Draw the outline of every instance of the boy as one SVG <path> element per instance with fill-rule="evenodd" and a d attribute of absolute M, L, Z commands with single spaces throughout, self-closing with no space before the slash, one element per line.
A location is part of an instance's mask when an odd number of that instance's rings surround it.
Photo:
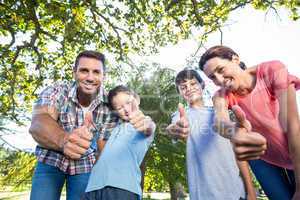
<path fill-rule="evenodd" d="M 182 70 L 176 77 L 175 81 L 177 90 L 190 107 L 185 111 L 182 106 L 179 106 L 179 112 L 176 112 L 172 118 L 172 123 L 168 128 L 170 133 L 174 135 L 177 128 L 177 137 L 178 135 L 178 124 L 183 128 L 179 132 L 183 132 L 188 129 L 183 123 L 188 124 L 189 129 L 189 133 L 182 136 L 187 139 L 187 159 L 188 179 L 189 191 L 191 200 L 197 200 L 201 199 L 214 200 L 224 199 L 228 200 L 251 199 L 256 199 L 256 195 L 252 184 L 247 162 L 236 162 L 231 143 L 213 131 L 214 108 L 210 107 L 205 107 L 202 98 L 202 92 L 205 86 L 203 81 L 199 75 L 195 70 Z M 240 176 L 239 168 L 240 168 L 243 179 Z"/>

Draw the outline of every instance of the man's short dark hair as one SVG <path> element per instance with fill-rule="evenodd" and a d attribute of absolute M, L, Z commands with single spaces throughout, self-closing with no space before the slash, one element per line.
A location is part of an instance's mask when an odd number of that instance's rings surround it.
<path fill-rule="evenodd" d="M 205 84 L 203 80 L 197 71 L 192 69 L 185 69 L 181 71 L 177 74 L 177 75 L 175 79 L 175 81 L 177 92 L 179 92 L 178 85 L 187 80 L 190 80 L 194 78 L 199 82 L 203 90 L 205 86 Z"/>
<path fill-rule="evenodd" d="M 73 70 L 76 71 L 79 63 L 80 58 L 84 57 L 97 59 L 98 60 L 102 62 L 103 66 L 103 70 L 105 71 L 105 58 L 104 54 L 101 53 L 96 51 L 89 50 L 85 50 L 78 54 L 77 58 L 76 56 L 75 64 Z"/>

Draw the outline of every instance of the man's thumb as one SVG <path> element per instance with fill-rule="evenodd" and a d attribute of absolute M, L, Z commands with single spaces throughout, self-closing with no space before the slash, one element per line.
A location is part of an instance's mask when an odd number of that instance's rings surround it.
<path fill-rule="evenodd" d="M 93 122 L 92 113 L 91 112 L 87 112 L 85 115 L 83 126 L 86 126 L 88 129 L 92 126 Z"/>
<path fill-rule="evenodd" d="M 180 117 L 180 119 L 185 118 L 186 118 L 186 115 L 184 107 L 180 102 L 178 105 L 178 109 Z"/>
<path fill-rule="evenodd" d="M 232 110 L 235 115 L 235 116 L 237 120 L 237 122 L 239 125 L 240 126 L 247 129 L 247 131 L 251 131 L 252 127 L 250 122 L 246 119 L 246 116 L 244 112 L 238 105 L 234 105 L 233 107 L 232 105 Z"/>

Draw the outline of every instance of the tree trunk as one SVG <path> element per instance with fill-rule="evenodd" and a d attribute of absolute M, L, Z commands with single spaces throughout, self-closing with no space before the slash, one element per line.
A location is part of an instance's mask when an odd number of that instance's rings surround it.
<path fill-rule="evenodd" d="M 176 187 L 174 183 L 169 183 L 170 192 L 171 198 L 171 200 L 177 200 L 178 199 L 177 194 Z"/>
<path fill-rule="evenodd" d="M 141 187 L 143 193 L 144 185 L 144 179 L 146 168 L 146 161 L 145 157 L 146 159 L 146 155 L 142 162 L 140 166 L 141 174 Z"/>
<path fill-rule="evenodd" d="M 171 200 L 184 200 L 186 196 L 184 189 L 181 183 L 179 182 L 174 183 L 176 184 L 172 183 L 169 183 L 170 190 Z"/>

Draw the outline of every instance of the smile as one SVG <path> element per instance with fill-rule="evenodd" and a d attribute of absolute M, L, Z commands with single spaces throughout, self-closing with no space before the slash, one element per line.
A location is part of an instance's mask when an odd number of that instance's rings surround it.
<path fill-rule="evenodd" d="M 83 83 L 83 86 L 88 89 L 92 89 L 96 86 L 93 84 L 87 83 Z"/>
<path fill-rule="evenodd" d="M 232 80 L 233 79 L 225 79 L 224 81 L 224 85 L 227 89 L 228 88 L 231 86 Z"/>

